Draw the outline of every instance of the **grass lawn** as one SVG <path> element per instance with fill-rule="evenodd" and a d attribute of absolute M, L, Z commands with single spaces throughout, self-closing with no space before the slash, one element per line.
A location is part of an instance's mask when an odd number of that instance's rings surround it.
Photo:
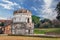
<path fill-rule="evenodd" d="M 35 29 L 34 32 L 34 34 L 45 34 L 45 30 L 43 30 Z"/>
<path fill-rule="evenodd" d="M 45 28 L 41 29 L 35 28 L 34 31 L 35 34 L 44 34 L 48 32 L 51 32 L 60 33 L 60 28 Z"/>
<path fill-rule="evenodd" d="M 48 38 L 44 37 L 46 38 L 42 37 L 33 37 L 21 36 L 0 36 L 0 40 L 60 40 L 60 38 Z M 45 34 L 46 32 L 59 32 L 60 33 L 60 28 L 49 28 L 47 29 L 34 29 L 34 33 L 37 34 Z M 59 30 L 59 31 L 58 31 L 58 30 Z"/>
<path fill-rule="evenodd" d="M 31 37 L 19 36 L 0 36 L 0 40 L 60 40 L 60 38 L 45 38 L 35 37 Z"/>

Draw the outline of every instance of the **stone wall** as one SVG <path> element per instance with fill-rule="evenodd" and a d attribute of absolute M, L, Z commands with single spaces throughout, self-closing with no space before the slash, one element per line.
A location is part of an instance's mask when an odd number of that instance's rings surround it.
<path fill-rule="evenodd" d="M 12 34 L 33 34 L 33 29 L 35 28 L 31 25 L 27 26 L 27 23 L 21 23 L 17 24 L 14 24 L 12 27 Z"/>
<path fill-rule="evenodd" d="M 12 29 L 11 27 L 12 31 L 12 34 L 33 34 L 34 26 L 32 22 L 32 18 L 31 15 L 32 17 L 31 12 L 28 12 L 30 11 L 23 9 L 25 10 L 22 9 L 20 10 L 18 10 L 14 12 L 14 16 L 12 22 L 13 20 Z"/>

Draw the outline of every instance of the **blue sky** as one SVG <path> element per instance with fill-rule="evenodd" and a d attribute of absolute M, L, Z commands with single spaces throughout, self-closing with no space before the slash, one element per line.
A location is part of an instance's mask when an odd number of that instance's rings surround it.
<path fill-rule="evenodd" d="M 51 20 L 56 18 L 57 14 L 55 10 L 54 10 L 57 4 L 60 0 L 0 0 L 0 18 L 9 18 L 13 16 L 14 9 L 15 10 L 17 10 L 23 8 L 31 11 L 33 15 L 36 15 L 37 16 L 46 18 L 51 19 Z"/>

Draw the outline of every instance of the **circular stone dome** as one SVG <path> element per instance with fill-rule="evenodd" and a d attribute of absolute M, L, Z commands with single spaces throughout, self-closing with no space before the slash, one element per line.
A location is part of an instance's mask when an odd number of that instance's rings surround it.
<path fill-rule="evenodd" d="M 25 14 L 29 13 L 31 14 L 32 13 L 28 10 L 24 9 L 19 9 L 21 10 L 14 11 L 14 14 L 23 13 L 27 13 Z"/>

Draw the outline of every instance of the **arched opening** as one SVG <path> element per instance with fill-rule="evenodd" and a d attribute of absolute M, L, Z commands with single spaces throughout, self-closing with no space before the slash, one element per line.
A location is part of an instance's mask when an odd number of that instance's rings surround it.
<path fill-rule="evenodd" d="M 29 17 L 27 21 L 29 24 Z"/>
<path fill-rule="evenodd" d="M 3 31 L 1 27 L 0 30 L 0 34 L 3 34 Z"/>
<path fill-rule="evenodd" d="M 28 31 L 28 34 L 30 34 L 30 28 Z"/>

